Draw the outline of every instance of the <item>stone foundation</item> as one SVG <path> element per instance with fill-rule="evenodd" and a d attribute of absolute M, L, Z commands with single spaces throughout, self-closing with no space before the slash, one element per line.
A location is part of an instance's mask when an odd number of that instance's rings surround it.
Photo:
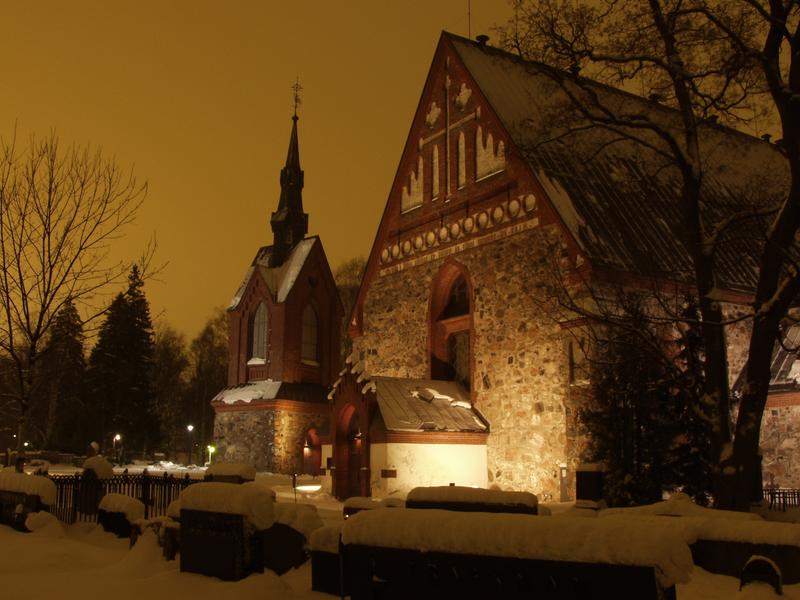
<path fill-rule="evenodd" d="M 307 431 L 311 428 L 315 428 L 319 431 L 329 431 L 330 416 L 328 406 L 320 406 L 319 412 L 297 412 L 272 408 L 264 408 L 251 410 L 219 411 L 215 414 L 214 437 L 218 450 L 218 460 L 228 462 L 241 462 L 253 465 L 259 471 L 287 474 L 299 472 L 303 464 L 303 446 Z"/>

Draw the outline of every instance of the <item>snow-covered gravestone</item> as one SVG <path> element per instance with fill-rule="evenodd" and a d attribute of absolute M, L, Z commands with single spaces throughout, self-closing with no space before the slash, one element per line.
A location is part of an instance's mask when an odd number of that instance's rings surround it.
<path fill-rule="evenodd" d="M 538 504 L 538 499 L 534 494 L 527 492 L 492 490 L 459 486 L 438 486 L 436 487 L 420 487 L 412 489 L 407 496 L 405 504 L 406 508 L 436 508 L 450 510 L 471 512 L 511 513 L 537 514 Z"/>
<path fill-rule="evenodd" d="M 195 483 L 184 489 L 180 496 L 180 529 L 181 547 L 180 570 L 214 576 L 227 580 L 238 580 L 253 572 L 263 570 L 262 532 L 272 526 L 274 521 L 273 503 L 271 491 L 254 483 L 237 484 L 213 482 Z"/>
<path fill-rule="evenodd" d="M 97 455 L 86 459 L 83 465 L 83 471 L 80 482 L 78 500 L 78 511 L 84 514 L 96 514 L 99 508 L 99 503 L 105 492 L 103 482 L 114 477 L 113 467 L 109 461 L 101 455 Z"/>
<path fill-rule="evenodd" d="M 272 570 L 281 575 L 293 568 L 297 568 L 307 560 L 307 555 L 305 549 L 313 532 L 321 528 L 324 524 L 318 514 L 315 506 L 306 504 L 286 503 L 275 503 L 274 508 L 275 522 L 273 526 L 263 532 L 262 540 L 263 544 L 264 567 Z"/>
<path fill-rule="evenodd" d="M 141 501 L 122 494 L 113 493 L 104 495 L 100 502 L 98 510 L 98 522 L 105 530 L 114 533 L 119 537 L 131 537 L 131 525 L 136 521 L 144 518 L 145 506 Z"/>
<path fill-rule="evenodd" d="M 228 483 L 242 483 L 255 480 L 256 472 L 255 468 L 251 465 L 244 463 L 216 463 L 209 466 L 206 471 L 205 480 L 210 481 Z"/>
<path fill-rule="evenodd" d="M 10 525 L 23 530 L 26 514 L 44 510 L 48 510 L 56 504 L 56 488 L 54 483 L 46 477 L 19 473 L 13 468 L 0 471 L 0 522 Z"/>
<path fill-rule="evenodd" d="M 687 582 L 693 565 L 685 530 L 679 527 L 670 529 L 647 521 L 573 518 L 541 518 L 529 515 L 397 508 L 390 510 L 363 511 L 347 520 L 342 527 L 343 558 L 352 597 L 371 597 L 376 579 L 390 597 L 415 597 L 424 592 L 429 597 L 472 597 L 499 598 L 510 597 L 613 598 L 617 600 L 642 600 L 674 597 L 674 584 Z"/>

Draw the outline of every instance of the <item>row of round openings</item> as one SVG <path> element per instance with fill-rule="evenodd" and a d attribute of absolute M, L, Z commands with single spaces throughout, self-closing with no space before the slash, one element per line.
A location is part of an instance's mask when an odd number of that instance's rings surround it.
<path fill-rule="evenodd" d="M 467 217 L 461 222 L 454 222 L 449 227 L 443 226 L 437 232 L 429 231 L 425 235 L 419 234 L 413 239 L 413 249 L 419 251 L 425 246 L 432 247 L 438 238 L 440 242 L 445 242 L 449 239 L 457 239 L 461 233 L 470 234 L 475 228 L 484 229 L 489 225 L 490 217 L 486 211 L 482 211 L 474 217 Z M 501 222 L 506 215 L 506 210 L 510 218 L 518 217 L 522 208 L 527 212 L 531 212 L 537 208 L 537 201 L 535 195 L 529 194 L 523 197 L 519 197 L 523 200 L 511 199 L 505 209 L 501 204 L 491 210 L 491 221 L 496 224 Z M 405 240 L 402 245 L 395 244 L 389 249 L 384 249 L 381 255 L 381 262 L 385 263 L 392 259 L 400 258 L 401 250 L 403 255 L 409 255 L 412 250 L 412 240 Z"/>

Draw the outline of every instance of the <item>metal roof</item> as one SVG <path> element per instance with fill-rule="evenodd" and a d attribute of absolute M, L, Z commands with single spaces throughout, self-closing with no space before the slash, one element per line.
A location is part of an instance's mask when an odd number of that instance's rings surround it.
<path fill-rule="evenodd" d="M 386 429 L 392 431 L 435 431 L 488 433 L 490 427 L 482 416 L 470 403 L 469 394 L 456 382 L 432 380 L 383 377 L 370 377 L 370 381 L 374 383 L 377 401 Z"/>
<path fill-rule="evenodd" d="M 539 63 L 523 60 L 506 52 L 447 33 L 452 44 L 574 237 L 592 263 L 645 275 L 691 277 L 691 262 L 681 221 L 680 206 L 681 186 L 669 161 L 644 151 L 644 145 L 631 141 L 609 143 L 609 133 L 596 128 L 578 131 L 567 115 L 571 101 L 556 80 L 568 81 L 572 76 Z M 705 159 L 702 197 L 705 223 L 714 224 L 732 213 L 776 203 L 785 195 L 786 164 L 775 147 L 767 142 L 721 126 L 703 123 L 701 129 L 701 147 Z M 730 289 L 752 290 L 756 275 L 755 262 L 767 223 L 751 219 L 729 229 L 720 241 L 716 256 L 720 284 Z M 630 115 L 643 115 L 677 134 L 680 130 L 679 113 L 658 103 L 579 77 L 580 85 L 592 90 L 603 104 Z M 567 132 L 571 133 L 559 141 L 544 142 Z"/>

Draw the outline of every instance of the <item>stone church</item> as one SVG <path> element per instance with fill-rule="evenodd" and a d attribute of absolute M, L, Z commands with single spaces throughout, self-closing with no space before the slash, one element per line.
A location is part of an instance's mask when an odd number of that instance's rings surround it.
<path fill-rule="evenodd" d="M 583 442 L 574 415 L 589 391 L 579 333 L 584 322 L 543 301 L 555 270 L 566 286 L 573 278 L 635 286 L 663 275 L 686 272 L 689 263 L 676 210 L 679 190 L 671 181 L 643 171 L 641 158 L 628 147 L 598 152 L 579 136 L 569 144 L 542 144 L 559 122 L 567 98 L 547 66 L 526 61 L 486 44 L 443 32 L 432 62 L 375 239 L 349 327 L 355 353 L 332 393 L 332 462 L 338 477 L 334 491 L 341 496 L 368 491 L 380 495 L 422 484 L 493 485 L 534 492 L 544 499 L 574 498 L 574 473 L 581 460 Z M 783 165 L 773 144 L 708 122 L 701 137 L 711 159 L 708 203 L 716 209 L 732 211 L 737 200 L 728 190 L 746 185 L 764 163 Z M 743 315 L 754 280 L 753 265 L 742 256 L 750 251 L 742 231 L 732 231 L 719 247 L 720 299 L 730 317 Z M 589 82 L 606 101 L 662 119 L 667 127 L 676 114 L 657 102 Z M 743 366 L 746 324 L 729 329 L 731 384 Z M 351 462 L 356 461 L 360 479 L 357 486 Z M 796 403 L 796 395 L 784 395 L 783 403 Z M 774 456 L 764 455 L 767 473 Z"/>
<path fill-rule="evenodd" d="M 302 185 L 295 117 L 278 210 L 272 215 L 273 245 L 259 249 L 230 308 L 231 350 L 228 387 L 215 398 L 215 436 L 226 460 L 244 460 L 269 471 L 314 473 L 337 498 L 404 492 L 417 485 L 498 486 L 537 493 L 543 500 L 571 499 L 582 447 L 575 415 L 588 390 L 579 343 L 582 320 L 559 317 L 540 301 L 554 275 L 630 283 L 655 272 L 671 274 L 686 268 L 688 255 L 680 240 L 675 186 L 643 174 L 634 155 L 606 153 L 587 161 L 576 149 L 541 146 L 542 130 L 564 101 L 545 66 L 527 62 L 486 44 L 443 32 L 439 41 L 386 204 L 348 327 L 354 351 L 339 370 L 337 323 L 343 312 L 320 241 L 309 237 L 300 192 Z M 756 165 L 779 161 L 772 144 L 710 123 L 703 132 L 703 143 L 719 150 L 718 161 L 730 166 L 717 177 L 732 185 L 747 180 Z M 741 245 L 723 248 L 720 299 L 730 316 L 741 314 L 753 282 L 753 267 L 741 257 Z M 783 395 L 766 416 L 800 418 L 800 395 L 795 392 L 791 357 L 784 357 L 780 371 Z M 675 116 L 655 102 L 597 85 L 611 100 L 660 115 L 667 121 Z M 746 327 L 732 328 L 729 337 L 732 384 L 744 363 L 741 353 Z M 715 183 L 714 199 L 722 210 L 730 210 L 732 198 L 726 185 Z M 778 462 L 785 440 L 765 450 L 765 471 Z M 798 470 L 783 469 L 781 485 L 797 485 Z"/>

